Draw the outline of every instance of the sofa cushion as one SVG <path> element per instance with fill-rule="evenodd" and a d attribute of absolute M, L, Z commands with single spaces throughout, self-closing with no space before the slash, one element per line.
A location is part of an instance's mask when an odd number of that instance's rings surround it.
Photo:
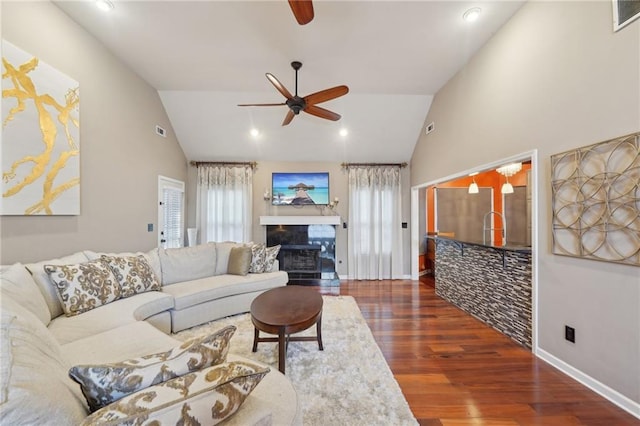
<path fill-rule="evenodd" d="M 49 325 L 49 329 L 60 343 L 64 344 L 128 324 L 145 319 L 156 314 L 173 308 L 174 301 L 172 296 L 163 292 L 152 291 L 139 294 L 134 297 L 119 300 L 84 313 L 79 316 L 67 317 L 63 316 L 53 319 Z"/>
<path fill-rule="evenodd" d="M 157 329 L 146 321 L 136 321 L 108 330 L 93 334 L 61 345 L 62 354 L 69 367 L 74 365 L 115 363 L 125 359 L 140 357 L 152 353 L 166 351 L 176 346 L 179 342 L 168 335 Z"/>
<path fill-rule="evenodd" d="M 232 248 L 237 247 L 244 247 L 245 244 L 233 242 L 219 242 L 215 243 L 216 247 L 216 275 L 222 275 L 228 273 L 228 266 L 230 253 Z"/>
<path fill-rule="evenodd" d="M 82 251 L 74 254 L 60 258 L 43 261 L 35 263 L 24 264 L 31 274 L 46 302 L 50 312 L 51 319 L 61 316 L 64 312 L 61 304 L 59 300 L 58 292 L 56 288 L 51 282 L 47 273 L 44 269 L 44 265 L 62 265 L 86 262 L 88 258 Z"/>
<path fill-rule="evenodd" d="M 228 274 L 246 276 L 249 272 L 251 264 L 252 255 L 251 248 L 242 246 L 240 247 L 232 247 L 228 259 L 229 259 L 228 266 L 227 270 Z"/>
<path fill-rule="evenodd" d="M 131 297 L 136 294 L 156 290 L 161 290 L 161 286 L 159 281 L 146 259 L 144 255 L 132 256 L 113 256 L 103 255 L 99 258 L 107 263 L 113 272 L 121 287 L 121 298 Z"/>
<path fill-rule="evenodd" d="M 49 310 L 46 302 L 36 283 L 24 265 L 17 263 L 13 265 L 0 268 L 0 294 L 4 297 L 10 297 L 32 313 L 45 325 L 49 323 L 51 319 Z"/>
<path fill-rule="evenodd" d="M 97 259 L 103 256 L 123 257 L 138 256 L 143 255 L 148 263 L 150 265 L 154 272 L 158 281 L 161 281 L 162 274 L 160 262 L 158 249 L 155 248 L 147 252 L 129 252 L 115 253 L 97 252 L 86 250 L 83 252 L 89 260 Z"/>
<path fill-rule="evenodd" d="M 102 259 L 98 259 L 77 264 L 63 265 L 45 265 L 44 267 L 52 283 L 56 286 L 65 315 L 74 316 L 114 301 L 121 297 L 121 287 L 110 267 Z"/>
<path fill-rule="evenodd" d="M 268 372 L 269 368 L 243 362 L 230 362 L 184 375 L 127 396 L 116 402 L 95 412 L 84 421 L 82 425 L 92 425 L 101 423 L 118 424 L 158 424 L 193 424 L 216 425 L 235 413 L 250 393 Z"/>
<path fill-rule="evenodd" d="M 163 288 L 163 292 L 174 296 L 175 309 L 179 310 L 211 300 L 218 299 L 234 295 L 262 291 L 286 284 L 288 277 L 286 272 L 282 271 L 260 274 L 249 274 L 245 276 L 233 275 L 228 274 L 179 283 Z"/>
<path fill-rule="evenodd" d="M 183 375 L 187 373 L 209 367 L 224 362 L 228 353 L 229 341 L 236 330 L 236 326 L 228 326 L 212 334 L 193 338 L 169 350 L 111 364 L 98 364 L 74 366 L 69 371 L 69 375 L 80 384 L 82 390 L 92 411 L 99 409 L 127 395 L 157 384 Z"/>
<path fill-rule="evenodd" d="M 88 412 L 81 395 L 77 394 L 72 381 L 67 376 L 67 366 L 62 357 L 60 347 L 44 325 L 36 316 L 9 297 L 2 297 L 0 320 L 0 345 L 2 349 L 0 383 L 2 398 L 0 402 L 0 425 L 79 424 L 86 416 Z"/>
<path fill-rule="evenodd" d="M 159 249 L 159 256 L 161 264 L 162 274 L 162 285 L 169 285 L 174 283 L 202 278 L 215 275 L 216 269 L 216 243 L 208 243 L 191 247 L 168 249 Z"/>

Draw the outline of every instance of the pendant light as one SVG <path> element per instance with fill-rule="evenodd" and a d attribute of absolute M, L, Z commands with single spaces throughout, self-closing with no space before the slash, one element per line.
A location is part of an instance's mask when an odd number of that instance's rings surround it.
<path fill-rule="evenodd" d="M 468 192 L 470 194 L 475 194 L 479 193 L 479 188 L 476 182 L 475 181 L 475 175 L 479 174 L 477 173 L 479 172 L 476 172 L 469 174 L 473 179 L 472 183 L 469 185 Z"/>
<path fill-rule="evenodd" d="M 514 189 L 511 183 L 509 183 L 508 178 L 507 176 L 506 179 L 506 183 L 503 184 L 501 188 L 501 193 L 504 194 L 510 194 L 514 192 Z"/>
<path fill-rule="evenodd" d="M 508 180 L 509 177 L 514 175 L 519 172 L 522 168 L 522 162 L 516 162 L 518 163 L 513 163 L 497 168 L 496 171 L 501 174 L 505 176 L 507 182 L 503 184 L 501 188 L 501 194 L 510 194 L 514 192 L 513 186 Z"/>

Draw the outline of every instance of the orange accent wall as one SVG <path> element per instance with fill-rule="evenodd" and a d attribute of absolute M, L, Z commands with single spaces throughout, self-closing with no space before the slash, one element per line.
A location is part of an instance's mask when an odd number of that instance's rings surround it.
<path fill-rule="evenodd" d="M 425 254 L 421 254 L 419 255 L 419 259 L 418 266 L 419 272 L 422 272 L 426 270 L 426 256 Z"/>
<path fill-rule="evenodd" d="M 489 171 L 480 173 L 475 176 L 475 180 L 479 187 L 491 187 L 494 189 L 493 194 L 493 198 L 494 211 L 501 213 L 503 212 L 501 187 L 506 182 L 506 178 L 498 173 L 494 169 Z M 454 188 L 467 187 L 473 182 L 473 177 L 465 177 L 431 186 L 426 188 L 426 197 L 427 207 L 426 211 L 427 217 L 427 232 L 435 232 L 434 192 L 434 187 L 443 188 Z M 523 163 L 521 171 L 509 178 L 509 182 L 514 186 L 525 186 L 527 182 L 526 173 L 531 167 L 531 163 Z M 496 245 L 502 245 L 502 236 L 500 231 L 494 231 L 494 240 Z M 502 224 L 494 222 L 493 227 L 500 228 Z M 500 219 L 494 216 L 494 221 Z"/>

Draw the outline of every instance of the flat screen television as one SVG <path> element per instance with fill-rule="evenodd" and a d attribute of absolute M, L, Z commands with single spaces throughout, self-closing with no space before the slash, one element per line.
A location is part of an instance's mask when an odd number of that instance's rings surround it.
<path fill-rule="evenodd" d="M 288 173 L 274 172 L 272 175 L 272 205 L 329 205 L 329 172 L 312 172 Z"/>

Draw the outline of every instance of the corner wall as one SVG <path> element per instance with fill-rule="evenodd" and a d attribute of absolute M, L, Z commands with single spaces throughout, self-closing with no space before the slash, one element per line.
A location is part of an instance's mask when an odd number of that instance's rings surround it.
<path fill-rule="evenodd" d="M 612 2 L 528 2 L 519 11 L 435 97 L 425 123 L 435 122 L 436 131 L 419 139 L 412 158 L 412 186 L 418 185 L 534 149 L 538 150 L 540 165 L 537 184 L 539 191 L 537 241 L 538 276 L 537 299 L 537 353 L 567 371 L 573 369 L 582 380 L 640 417 L 640 268 L 553 255 L 551 251 L 551 206 L 550 155 L 606 140 L 640 130 L 640 20 L 616 33 L 612 32 Z M 564 340 L 564 325 L 576 327 L 576 344 Z"/>
<path fill-rule="evenodd" d="M 81 214 L 77 216 L 0 216 L 1 245 L 0 250 L 0 263 L 27 262 L 62 256 L 79 250 L 120 251 L 148 250 L 157 245 L 158 191 L 158 174 L 186 181 L 187 171 L 186 159 L 176 139 L 157 92 L 51 2 L 1 2 L 3 38 L 78 81 L 80 86 L 80 128 Z M 167 139 L 157 136 L 154 131 L 156 123 L 167 130 Z M 147 223 L 154 223 L 154 232 L 147 232 Z"/>

